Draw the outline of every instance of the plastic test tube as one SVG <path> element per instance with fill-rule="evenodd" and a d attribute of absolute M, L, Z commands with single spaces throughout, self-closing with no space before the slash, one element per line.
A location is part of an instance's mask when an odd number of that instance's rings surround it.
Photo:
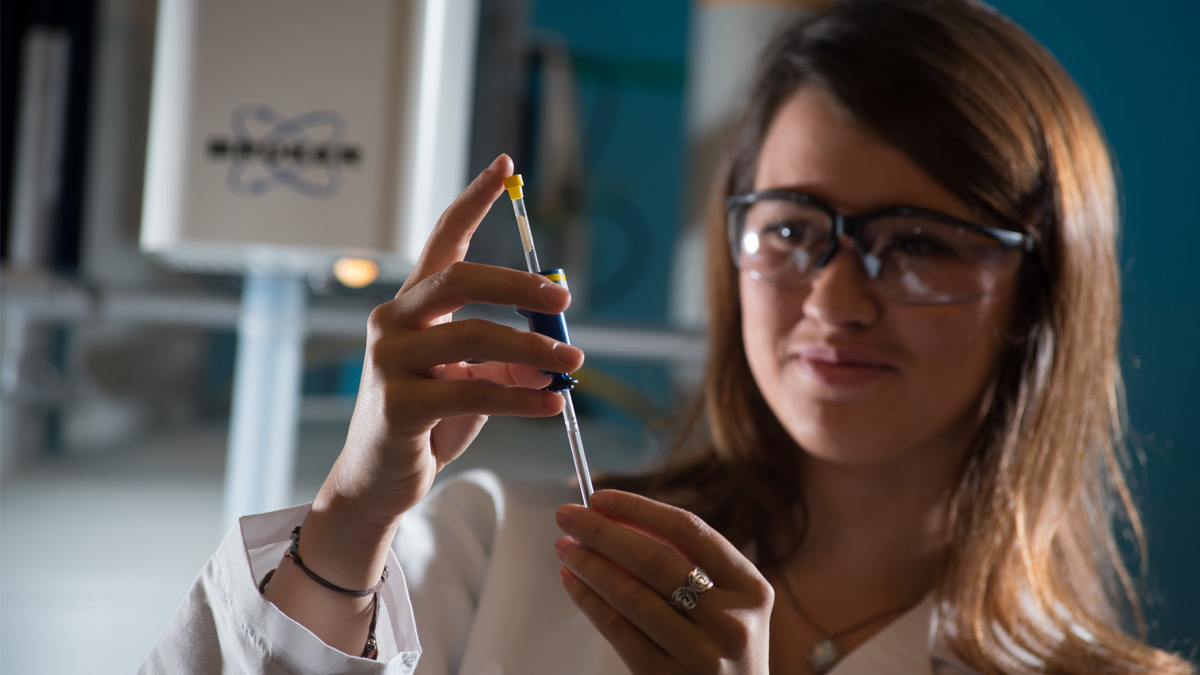
<path fill-rule="evenodd" d="M 559 373 L 545 373 L 552 377 L 552 383 L 546 388 L 561 394 L 564 400 L 563 416 L 584 506 L 590 508 L 590 500 L 593 490 L 577 418 L 570 392 L 578 382 L 567 374 Z M 505 179 L 504 184 L 512 202 L 521 238 L 528 271 L 542 275 L 563 286 L 567 286 L 565 272 L 560 269 L 541 270 L 537 258 L 522 190 L 523 180 L 519 173 Z M 565 318 L 563 314 L 549 315 L 518 309 L 518 313 L 528 319 L 530 330 L 570 344 Z"/>

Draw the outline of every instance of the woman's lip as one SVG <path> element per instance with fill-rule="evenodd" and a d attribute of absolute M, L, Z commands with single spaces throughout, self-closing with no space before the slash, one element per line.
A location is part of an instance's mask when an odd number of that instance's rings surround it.
<path fill-rule="evenodd" d="M 885 376 L 894 370 L 885 367 L 842 364 L 834 364 L 823 361 L 800 359 L 800 364 L 804 373 L 814 380 L 826 386 L 835 387 L 846 387 L 865 384 Z"/>
<path fill-rule="evenodd" d="M 845 387 L 866 384 L 896 370 L 895 366 L 889 361 L 875 354 L 862 350 L 823 344 L 805 344 L 794 349 L 791 354 L 798 361 L 806 375 L 822 385 L 833 387 Z"/>
<path fill-rule="evenodd" d="M 882 370 L 893 370 L 897 367 L 890 361 L 874 353 L 864 350 L 820 343 L 811 343 L 798 346 L 792 350 L 791 354 L 805 362 L 841 368 L 852 368 Z"/>

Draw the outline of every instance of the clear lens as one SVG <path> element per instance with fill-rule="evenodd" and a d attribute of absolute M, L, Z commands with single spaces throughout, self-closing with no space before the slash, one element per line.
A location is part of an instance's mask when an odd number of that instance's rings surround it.
<path fill-rule="evenodd" d="M 804 284 L 812 270 L 813 261 L 829 240 L 833 223 L 823 210 L 789 200 L 758 200 L 744 208 L 740 221 L 740 250 L 738 254 L 739 267 L 762 279 L 784 285 Z"/>
<path fill-rule="evenodd" d="M 931 304 L 970 300 L 992 292 L 999 278 L 1018 263 L 1021 252 L 1006 248 L 996 239 L 983 232 L 939 220 L 913 215 L 887 215 L 869 220 L 857 240 L 864 261 L 878 262 L 870 267 L 877 288 L 889 298 L 900 302 Z M 830 244 L 834 226 L 831 215 L 819 208 L 788 199 L 762 199 L 745 206 L 735 217 L 738 267 L 756 277 L 780 285 L 802 285 L 812 278 L 814 262 Z"/>
<path fill-rule="evenodd" d="M 910 216 L 888 216 L 869 221 L 862 235 L 863 245 L 882 262 L 877 282 L 882 290 L 896 300 L 921 303 L 938 303 L 962 301 L 980 297 L 992 292 L 999 277 L 1019 260 L 1019 253 L 1005 248 L 1000 242 L 985 233 L 961 226 L 926 218 Z"/>

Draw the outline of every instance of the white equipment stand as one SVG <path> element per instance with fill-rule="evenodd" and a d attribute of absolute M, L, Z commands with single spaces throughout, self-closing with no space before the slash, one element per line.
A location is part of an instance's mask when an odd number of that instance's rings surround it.
<path fill-rule="evenodd" d="M 222 524 L 227 528 L 234 526 L 240 516 L 268 511 L 290 503 L 294 470 L 295 440 L 297 435 L 305 329 L 305 315 L 308 288 L 304 279 L 250 274 L 246 275 L 239 323 Z"/>

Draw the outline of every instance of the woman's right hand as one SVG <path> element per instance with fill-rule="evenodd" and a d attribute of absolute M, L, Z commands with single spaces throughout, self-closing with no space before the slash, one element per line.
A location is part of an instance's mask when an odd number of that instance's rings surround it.
<path fill-rule="evenodd" d="M 393 300 L 375 308 L 370 317 L 364 369 L 346 443 L 314 506 L 337 506 L 369 529 L 388 530 L 429 491 L 435 474 L 463 453 L 491 414 L 537 417 L 557 415 L 564 406 L 560 395 L 539 390 L 550 382 L 540 371 L 573 372 L 583 363 L 581 350 L 535 333 L 477 319 L 453 321 L 451 313 L 470 302 L 512 305 L 543 313 L 562 313 L 569 303 L 569 292 L 539 275 L 511 269 L 462 262 L 474 231 L 503 190 L 503 180 L 512 173 L 512 160 L 502 154 L 466 188 L 439 219 L 414 269 Z"/>
<path fill-rule="evenodd" d="M 317 500 L 338 500 L 365 523 L 387 529 L 427 494 L 436 473 L 461 454 L 477 434 L 490 414 L 536 417 L 557 415 L 564 406 L 560 395 L 539 390 L 550 382 L 540 371 L 573 372 L 583 363 L 581 350 L 535 333 L 477 319 L 453 321 L 451 313 L 470 302 L 512 305 L 543 313 L 562 313 L 570 302 L 567 290 L 539 275 L 511 269 L 463 262 L 473 232 L 496 199 L 503 193 L 503 180 L 512 173 L 511 159 L 502 154 L 460 194 L 438 221 L 414 269 L 393 300 L 375 308 L 370 317 L 364 369 L 347 441 Z"/>
<path fill-rule="evenodd" d="M 564 402 L 559 394 L 540 391 L 551 379 L 539 371 L 574 372 L 583 362 L 581 350 L 544 336 L 481 320 L 452 321 L 452 313 L 470 301 L 515 306 L 543 313 L 562 313 L 569 303 L 569 292 L 542 276 L 521 271 L 463 262 L 473 232 L 503 190 L 503 180 L 512 173 L 512 160 L 502 154 L 460 194 L 438 221 L 414 269 L 394 299 L 371 312 L 362 380 L 345 445 L 303 523 L 299 552 L 307 567 L 329 582 L 350 589 L 370 588 L 379 580 L 400 518 L 427 494 L 436 473 L 462 454 L 491 414 L 547 417 L 560 413 Z M 265 590 L 267 599 L 331 645 L 353 655 L 361 652 L 371 614 L 371 598 L 342 595 L 320 587 L 290 564 L 281 564 Z"/>

